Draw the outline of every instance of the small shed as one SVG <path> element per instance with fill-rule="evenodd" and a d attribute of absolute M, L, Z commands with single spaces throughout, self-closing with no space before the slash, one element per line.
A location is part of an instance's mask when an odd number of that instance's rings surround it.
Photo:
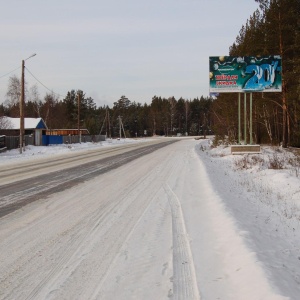
<path fill-rule="evenodd" d="M 38 146 L 42 145 L 42 136 L 43 130 L 47 130 L 47 126 L 42 118 L 24 118 L 24 127 L 25 135 L 33 135 L 34 137 L 34 143 L 37 147 Z M 2 135 L 13 136 L 19 136 L 20 134 L 20 118 L 1 117 L 2 121 L 1 123 L 2 125 L 0 128 L 0 134 Z"/>
<path fill-rule="evenodd" d="M 81 142 L 81 138 L 82 136 L 84 141 L 85 141 L 90 138 L 89 137 L 89 133 L 88 129 L 81 128 L 79 129 L 50 129 L 46 130 L 42 140 L 43 145 L 57 144 L 72 143 L 77 143 Z"/>

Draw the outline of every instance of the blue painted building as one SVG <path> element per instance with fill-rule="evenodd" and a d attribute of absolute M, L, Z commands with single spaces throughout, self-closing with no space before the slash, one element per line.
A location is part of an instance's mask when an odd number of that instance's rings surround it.
<path fill-rule="evenodd" d="M 24 127 L 25 135 L 33 135 L 34 139 L 34 145 L 38 146 L 42 145 L 42 139 L 43 131 L 45 131 L 48 129 L 46 124 L 42 118 L 24 118 Z M 12 136 L 19 136 L 20 134 L 20 118 L 12 118 L 4 116 L 5 117 L 1 117 L 1 124 L 0 133 L 1 135 Z"/>

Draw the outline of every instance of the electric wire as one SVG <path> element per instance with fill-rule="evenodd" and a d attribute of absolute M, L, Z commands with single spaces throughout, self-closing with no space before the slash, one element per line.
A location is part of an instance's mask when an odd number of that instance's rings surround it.
<path fill-rule="evenodd" d="M 57 93 L 53 92 L 54 91 L 50 89 L 46 86 L 39 80 L 33 75 L 27 67 L 25 67 L 25 68 L 30 75 L 45 88 L 53 94 L 54 94 L 60 97 L 64 97 L 63 96 Z"/>
<path fill-rule="evenodd" d="M 21 68 L 21 66 L 19 66 L 19 67 L 1 76 L 0 75 L 0 79 L 12 73 Z"/>

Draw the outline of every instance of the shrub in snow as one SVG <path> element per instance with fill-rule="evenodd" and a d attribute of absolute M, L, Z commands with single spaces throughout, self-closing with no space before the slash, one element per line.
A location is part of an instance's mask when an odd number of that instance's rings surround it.
<path fill-rule="evenodd" d="M 285 160 L 284 156 L 281 155 L 281 156 L 274 152 L 272 156 L 269 157 L 269 169 L 274 169 L 278 170 L 280 169 L 284 169 L 285 165 Z"/>
<path fill-rule="evenodd" d="M 235 164 L 236 169 L 240 170 L 247 169 L 251 169 L 258 166 L 259 170 L 264 163 L 264 159 L 262 156 L 256 155 L 250 155 L 246 154 L 241 157 L 237 157 L 234 161 L 234 166 Z"/>
<path fill-rule="evenodd" d="M 300 176 L 300 156 L 293 156 L 295 157 L 290 157 L 288 161 L 289 165 L 291 165 L 291 169 L 294 174 L 295 172 L 295 176 L 298 177 Z"/>

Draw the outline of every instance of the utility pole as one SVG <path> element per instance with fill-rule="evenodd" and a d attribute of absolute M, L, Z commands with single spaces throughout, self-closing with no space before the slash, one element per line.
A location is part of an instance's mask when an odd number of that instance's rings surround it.
<path fill-rule="evenodd" d="M 119 118 L 119 129 L 120 141 L 121 139 L 121 130 L 123 130 L 124 137 L 126 140 L 126 136 L 124 128 L 122 121 L 120 114 L 118 118 Z"/>
<path fill-rule="evenodd" d="M 121 140 L 121 118 L 119 114 L 119 136 Z"/>
<path fill-rule="evenodd" d="M 204 111 L 204 115 L 203 130 L 203 138 L 206 139 L 206 125 L 207 127 L 206 120 L 206 114 Z"/>
<path fill-rule="evenodd" d="M 108 109 L 108 107 L 106 113 L 107 111 L 107 117 L 108 127 L 107 125 L 108 129 L 108 135 L 111 140 L 111 130 L 110 121 L 110 117 Z"/>
<path fill-rule="evenodd" d="M 77 102 L 78 106 L 78 129 L 79 143 L 81 143 L 81 139 L 80 126 L 80 95 L 78 91 L 77 95 L 78 101 L 77 100 L 78 104 Z"/>
<path fill-rule="evenodd" d="M 25 60 L 27 60 L 32 57 L 36 55 L 37 54 L 32 54 L 31 56 L 24 60 L 22 60 L 22 65 L 21 84 L 21 88 L 20 107 L 20 143 L 19 141 L 20 147 L 20 154 L 22 154 L 23 146 L 25 146 L 24 133 L 24 115 L 25 97 Z"/>
<path fill-rule="evenodd" d="M 25 75 L 24 71 L 25 67 L 25 62 L 26 61 L 22 60 L 22 66 L 21 85 L 21 89 L 20 108 L 20 147 L 20 154 L 22 154 L 23 147 L 24 141 L 24 116 L 25 92 Z"/>
<path fill-rule="evenodd" d="M 187 137 L 188 133 L 188 109 L 189 107 L 187 99 L 185 102 L 185 116 L 186 126 L 186 130 L 185 134 Z"/>

